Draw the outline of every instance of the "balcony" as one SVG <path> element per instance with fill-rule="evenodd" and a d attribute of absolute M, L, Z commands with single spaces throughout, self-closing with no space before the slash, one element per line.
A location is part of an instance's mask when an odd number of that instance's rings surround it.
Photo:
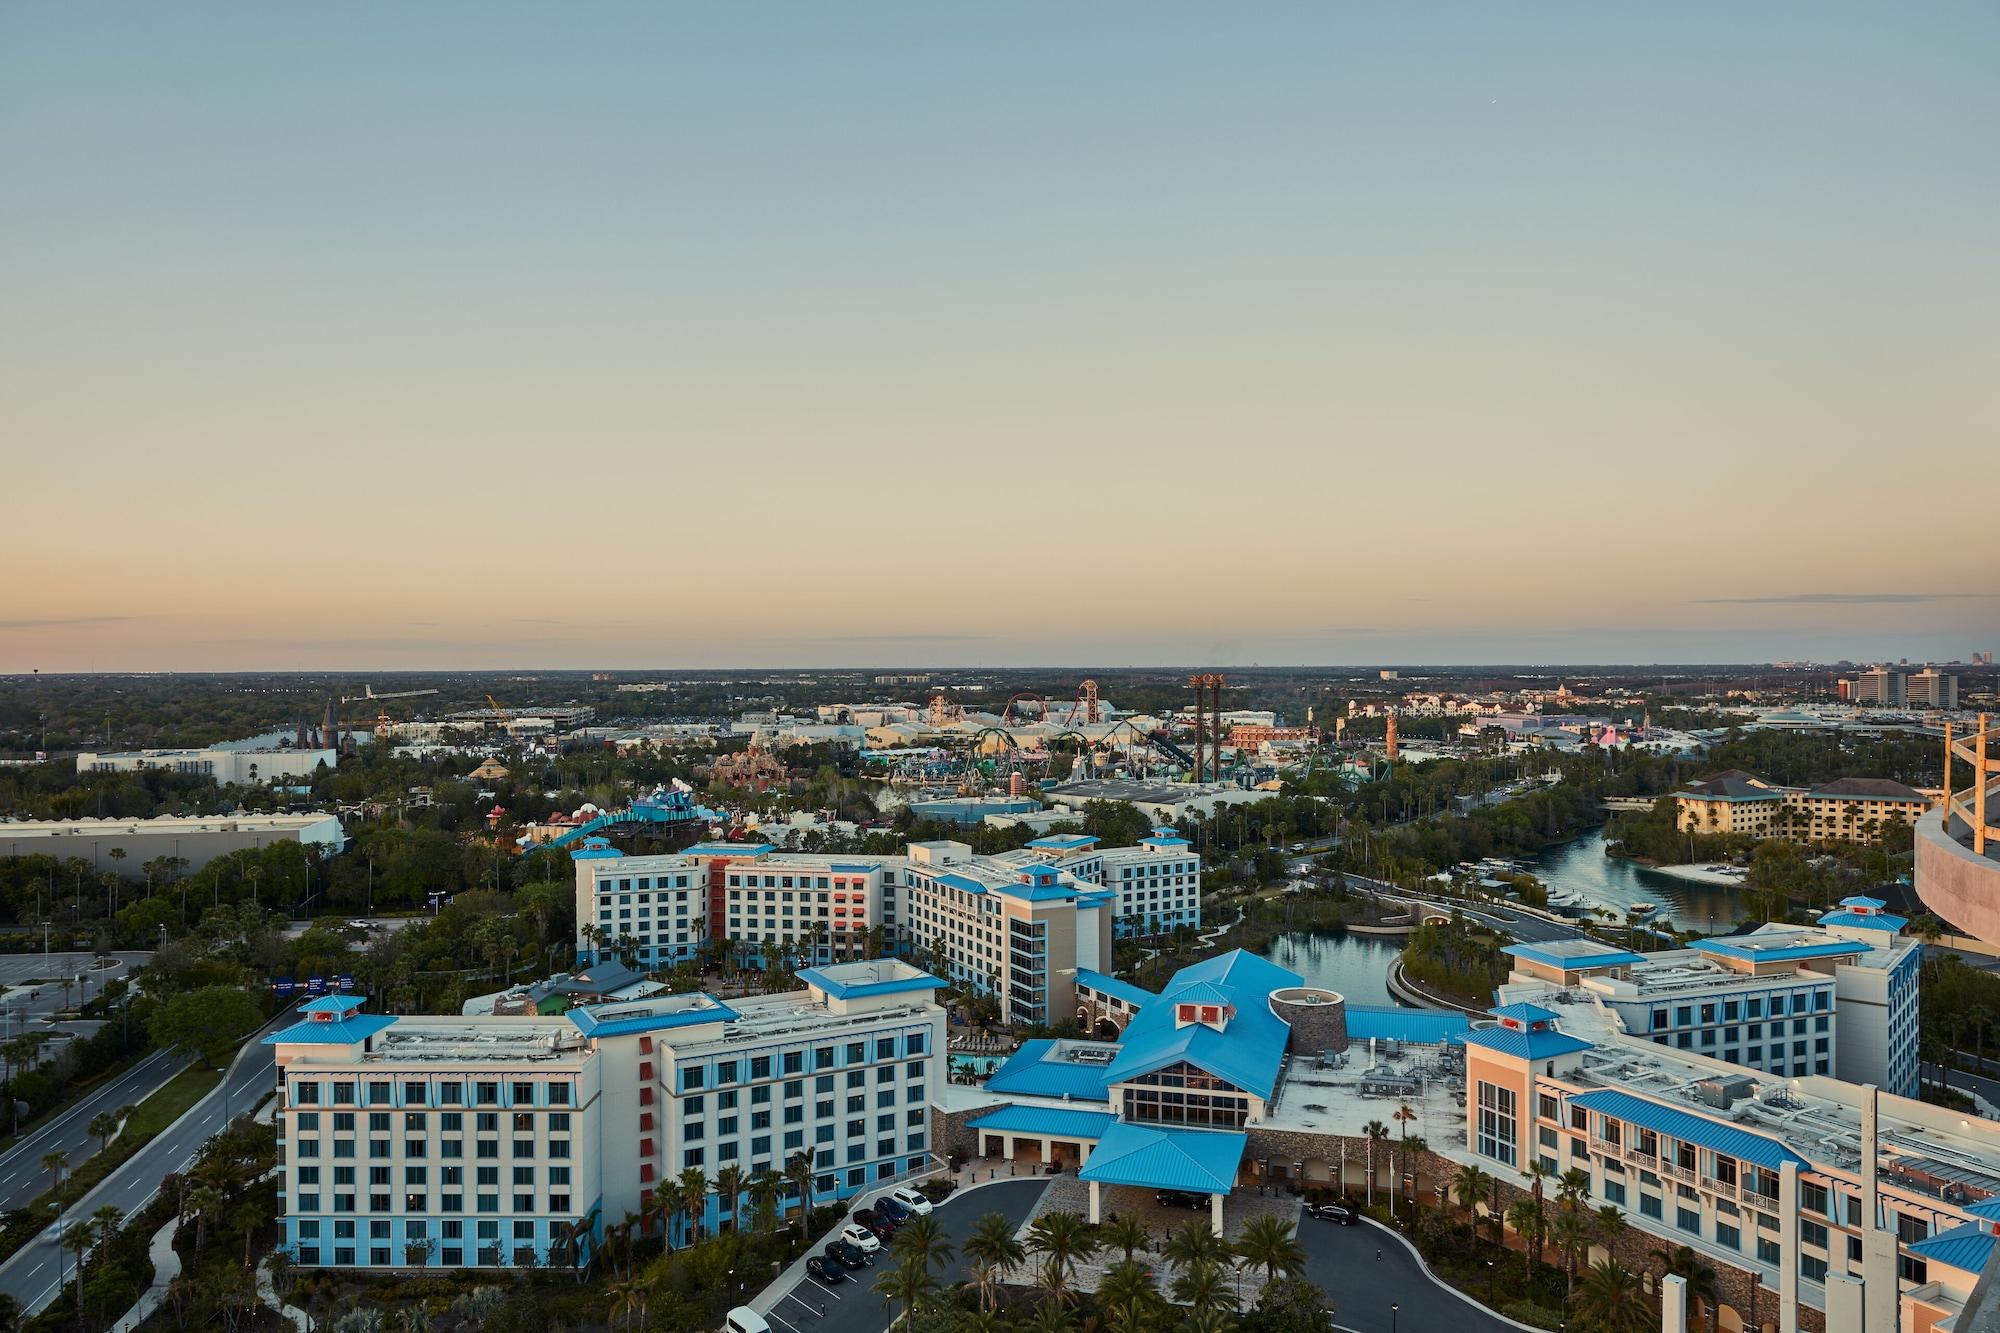
<path fill-rule="evenodd" d="M 1694 1170 L 1663 1160 L 1658 1165 L 1658 1173 L 1662 1176 L 1692 1185 L 1697 1184 L 1697 1177 Z"/>

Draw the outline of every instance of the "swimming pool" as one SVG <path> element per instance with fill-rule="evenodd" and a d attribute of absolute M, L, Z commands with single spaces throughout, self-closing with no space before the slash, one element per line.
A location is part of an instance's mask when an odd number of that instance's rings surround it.
<path fill-rule="evenodd" d="M 989 1074 L 1001 1064 L 1006 1057 L 995 1055 L 983 1055 L 953 1054 L 950 1058 L 949 1071 L 955 1074 L 971 1074 L 983 1077 Z"/>

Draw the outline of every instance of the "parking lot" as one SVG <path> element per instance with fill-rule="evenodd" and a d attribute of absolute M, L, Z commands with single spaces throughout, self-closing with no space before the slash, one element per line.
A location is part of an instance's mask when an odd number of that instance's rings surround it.
<path fill-rule="evenodd" d="M 878 1252 L 873 1265 L 848 1274 L 846 1281 L 830 1287 L 806 1273 L 764 1313 L 779 1333 L 880 1333 L 890 1320 L 886 1300 L 872 1288 L 884 1266 L 883 1252 Z M 954 1261 L 938 1277 L 943 1286 L 970 1278 L 970 1269 L 958 1250 L 981 1216 L 999 1212 L 1017 1227 L 1026 1220 L 1048 1182 L 1036 1179 L 1006 1180 L 957 1194 L 938 1206 L 934 1214 L 954 1248 Z"/>

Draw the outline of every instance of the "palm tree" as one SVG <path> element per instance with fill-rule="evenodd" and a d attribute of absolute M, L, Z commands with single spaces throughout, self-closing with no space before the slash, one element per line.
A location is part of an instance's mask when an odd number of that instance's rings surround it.
<path fill-rule="evenodd" d="M 60 1149 L 44 1155 L 40 1160 L 41 1167 L 51 1173 L 51 1190 L 60 1186 L 61 1180 L 68 1163 L 68 1154 Z"/>
<path fill-rule="evenodd" d="M 676 1206 L 671 1197 L 673 1190 L 671 1183 L 663 1181 L 656 1189 L 640 1192 L 640 1219 L 641 1229 L 644 1234 L 651 1234 L 656 1223 L 660 1225 L 664 1236 L 665 1226 Z"/>
<path fill-rule="evenodd" d="M 1173 1232 L 1162 1251 L 1163 1257 L 1178 1269 L 1187 1269 L 1199 1264 L 1220 1265 L 1230 1253 L 1227 1242 L 1217 1236 L 1207 1224 L 1199 1221 L 1190 1221 Z"/>
<path fill-rule="evenodd" d="M 782 1197 L 785 1181 L 783 1176 L 767 1167 L 757 1173 L 750 1182 L 748 1191 L 752 1204 L 755 1230 L 760 1234 L 768 1234 L 775 1228 L 779 1202 Z"/>
<path fill-rule="evenodd" d="M 1029 1230 L 1028 1250 L 1042 1256 L 1040 1284 L 1057 1303 L 1067 1302 L 1073 1296 L 1068 1287 L 1076 1264 L 1097 1252 L 1098 1243 L 1082 1217 L 1074 1212 L 1059 1211 L 1045 1214 L 1034 1221 Z"/>
<path fill-rule="evenodd" d="M 1476 1237 L 1476 1204 L 1487 1194 L 1491 1176 L 1477 1165 L 1463 1165 L 1457 1171 L 1452 1182 L 1452 1188 L 1461 1206 L 1465 1209 L 1468 1223 L 1473 1223 Z"/>
<path fill-rule="evenodd" d="M 1178 1274 L 1171 1285 L 1171 1294 L 1176 1302 L 1193 1308 L 1196 1327 L 1205 1327 L 1213 1316 L 1219 1313 L 1233 1314 L 1239 1301 L 1234 1286 L 1222 1265 L 1209 1262 L 1198 1262 L 1187 1267 Z"/>
<path fill-rule="evenodd" d="M 1366 1142 L 1367 1204 L 1372 1207 L 1376 1178 L 1376 1153 L 1378 1145 L 1386 1142 L 1390 1135 L 1388 1128 L 1380 1119 L 1370 1120 L 1364 1127 L 1363 1132 Z"/>
<path fill-rule="evenodd" d="M 1578 1254 L 1593 1242 L 1596 1229 L 1591 1219 L 1574 1209 L 1562 1209 L 1557 1212 L 1550 1225 L 1550 1236 L 1564 1255 L 1567 1288 L 1573 1297 L 1574 1292 Z"/>
<path fill-rule="evenodd" d="M 728 1215 L 730 1228 L 739 1230 L 738 1207 L 745 1185 L 745 1172 L 733 1163 L 720 1169 L 715 1176 L 715 1189 L 721 1201 L 720 1211 Z"/>
<path fill-rule="evenodd" d="M 784 1176 L 796 1189 L 800 1202 L 800 1228 L 803 1235 L 809 1224 L 809 1218 L 814 1206 L 814 1185 L 815 1175 L 813 1154 L 808 1151 L 799 1151 L 786 1160 Z"/>
<path fill-rule="evenodd" d="M 1303 1273 L 1306 1259 L 1304 1248 L 1296 1236 L 1293 1224 L 1276 1215 L 1266 1214 L 1252 1219 L 1245 1227 L 1242 1236 L 1234 1245 L 1235 1252 L 1248 1263 L 1264 1270 L 1266 1283 L 1275 1282 L 1280 1275 L 1295 1275 Z"/>
<path fill-rule="evenodd" d="M 1111 1268 L 1096 1291 L 1097 1303 L 1113 1333 L 1140 1333 L 1157 1327 L 1165 1311 L 1152 1276 L 1143 1265 L 1129 1257 Z"/>
<path fill-rule="evenodd" d="M 875 1281 L 874 1290 L 888 1301 L 901 1300 L 904 1305 L 904 1333 L 914 1333 L 916 1306 L 934 1285 L 923 1253 L 915 1250 L 907 1250 Z"/>
<path fill-rule="evenodd" d="M 626 1326 L 637 1316 L 643 1300 L 638 1280 L 629 1279 L 611 1282 L 605 1290 L 609 1299 L 608 1320 L 614 1329 Z"/>
<path fill-rule="evenodd" d="M 1715 1270 L 1710 1266 L 1688 1245 L 1658 1247 L 1649 1251 L 1649 1257 L 1661 1263 L 1662 1275 L 1676 1275 L 1684 1280 L 1687 1293 L 1701 1304 L 1697 1307 L 1706 1310 L 1711 1333 L 1715 1330 L 1719 1321 L 1720 1290 Z"/>
<path fill-rule="evenodd" d="M 901 1252 L 921 1256 L 926 1267 L 946 1268 L 955 1255 L 955 1248 L 944 1233 L 937 1217 L 934 1213 L 915 1216 L 897 1231 L 891 1247 Z"/>
<path fill-rule="evenodd" d="M 688 1215 L 690 1234 L 690 1242 L 699 1241 L 710 1187 L 708 1178 L 701 1168 L 691 1166 L 682 1171 L 676 1181 L 681 1207 Z"/>
<path fill-rule="evenodd" d="M 1532 1198 L 1521 1198 L 1506 1210 L 1505 1222 L 1513 1227 L 1530 1249 L 1538 1256 L 1541 1248 L 1541 1233 L 1546 1220 Z M 1539 1256 L 1534 1261 L 1539 1265 Z"/>
<path fill-rule="evenodd" d="M 1537 1218 L 1533 1234 L 1533 1258 L 1535 1265 L 1540 1266 L 1543 1258 L 1543 1243 L 1546 1231 L 1546 1216 L 1544 1212 L 1544 1183 L 1555 1174 L 1546 1161 L 1538 1157 L 1530 1162 L 1524 1171 L 1529 1180 L 1532 1198 L 1532 1206 Z"/>
<path fill-rule="evenodd" d="M 1131 1262 L 1136 1251 L 1147 1247 L 1150 1236 L 1149 1228 L 1136 1216 L 1129 1214 L 1117 1214 L 1100 1227 L 1099 1238 L 1107 1248 L 1121 1250 L 1123 1262 Z"/>
<path fill-rule="evenodd" d="M 90 1137 L 98 1141 L 98 1151 L 102 1152 L 108 1144 L 109 1139 L 117 1133 L 120 1121 L 117 1113 L 107 1111 L 96 1114 L 88 1123 L 87 1132 Z"/>
<path fill-rule="evenodd" d="M 1026 1260 L 1026 1249 L 1015 1236 L 1014 1224 L 1000 1213 L 988 1213 L 978 1220 L 964 1244 L 964 1255 L 972 1267 L 982 1309 L 991 1310 L 997 1306 L 999 1284 Z"/>
<path fill-rule="evenodd" d="M 1639 1277 L 1611 1258 L 1592 1264 L 1577 1302 L 1577 1311 L 1606 1333 L 1646 1333 L 1656 1325 L 1657 1317 L 1642 1290 Z"/>

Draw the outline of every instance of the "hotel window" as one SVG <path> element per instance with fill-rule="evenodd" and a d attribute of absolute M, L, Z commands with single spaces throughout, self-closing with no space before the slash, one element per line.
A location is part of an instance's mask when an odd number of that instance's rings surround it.
<path fill-rule="evenodd" d="M 1512 1166 L 1517 1162 L 1516 1095 L 1515 1090 L 1480 1080 L 1478 1084 L 1478 1118 L 1477 1149 L 1479 1154 Z"/>

